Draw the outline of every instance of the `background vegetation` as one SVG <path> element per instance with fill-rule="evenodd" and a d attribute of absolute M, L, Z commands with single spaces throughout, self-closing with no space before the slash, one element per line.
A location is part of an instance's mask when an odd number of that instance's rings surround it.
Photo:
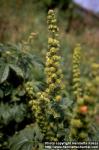
<path fill-rule="evenodd" d="M 81 75 L 80 80 L 83 91 L 89 93 L 91 99 L 93 99 L 91 109 L 95 108 L 94 122 L 95 123 L 91 122 L 91 132 L 93 132 L 90 140 L 99 140 L 99 111 L 98 113 L 99 105 L 99 58 L 98 60 L 99 52 L 99 40 L 99 33 L 98 29 L 99 21 L 96 17 L 84 11 L 69 0 L 60 0 L 56 1 L 48 0 L 29 0 L 27 3 L 27 0 L 8 0 L 10 1 L 1 0 L 0 3 L 0 70 L 0 150 L 23 150 L 44 149 L 42 144 L 45 138 L 38 125 L 35 117 L 35 113 L 31 108 L 29 101 L 34 98 L 37 92 L 44 91 L 46 86 L 44 70 L 45 68 L 45 60 L 47 49 L 47 41 L 48 35 L 46 19 L 48 10 L 51 8 L 55 9 L 56 15 L 58 22 L 59 29 L 60 51 L 60 55 L 62 56 L 62 60 L 64 80 L 65 87 L 60 111 L 63 110 L 64 117 L 60 124 L 60 129 L 65 129 L 65 132 L 61 130 L 61 135 L 59 132 L 59 140 L 69 139 L 68 135 L 69 131 L 69 124 L 72 112 L 72 109 L 74 98 L 72 87 L 72 60 L 73 50 L 75 47 L 76 43 L 81 43 L 81 66 L 80 64 Z M 54 114 L 57 119 L 57 111 L 54 107 Z M 59 105 L 56 104 L 57 110 Z"/>

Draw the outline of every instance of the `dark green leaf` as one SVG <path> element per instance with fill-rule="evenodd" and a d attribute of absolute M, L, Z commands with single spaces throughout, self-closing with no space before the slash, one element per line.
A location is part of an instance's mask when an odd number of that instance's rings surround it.
<path fill-rule="evenodd" d="M 10 137 L 9 144 L 10 150 L 33 150 L 31 149 L 35 148 L 41 144 L 43 136 L 40 131 L 38 126 L 36 125 L 38 124 L 34 124 L 34 125 L 29 126 L 24 129 L 17 134 L 15 135 L 11 138 Z"/>
<path fill-rule="evenodd" d="M 2 64 L 4 65 L 0 66 L 0 83 L 3 83 L 7 78 L 9 74 L 9 66 L 6 64 Z"/>
<path fill-rule="evenodd" d="M 11 64 L 9 65 L 12 70 L 18 75 L 16 76 L 19 76 L 23 78 L 24 77 L 22 69 L 16 65 Z"/>
<path fill-rule="evenodd" d="M 0 98 L 3 98 L 4 95 L 3 90 L 0 89 Z"/>

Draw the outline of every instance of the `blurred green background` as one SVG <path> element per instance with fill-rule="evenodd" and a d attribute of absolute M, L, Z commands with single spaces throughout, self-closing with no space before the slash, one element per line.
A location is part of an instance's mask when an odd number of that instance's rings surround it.
<path fill-rule="evenodd" d="M 58 22 L 59 30 L 59 36 L 61 48 L 62 61 L 63 65 L 63 71 L 65 79 L 67 96 L 68 95 L 72 92 L 70 91 L 71 85 L 72 58 L 73 49 L 77 43 L 81 43 L 82 51 L 81 77 L 81 82 L 84 87 L 87 82 L 93 81 L 94 77 L 92 75 L 94 71 L 99 78 L 99 69 L 93 70 L 92 68 L 93 64 L 99 67 L 99 20 L 98 16 L 94 14 L 83 9 L 72 2 L 72 0 L 9 0 L 0 0 L 0 63 L 0 112 L 0 143 L 0 150 L 9 150 L 8 139 L 15 135 L 20 131 L 24 129 L 26 125 L 33 123 L 33 117 L 27 102 L 27 94 L 25 90 L 25 85 L 29 82 L 31 83 L 33 94 L 43 89 L 45 84 L 44 75 L 45 56 L 47 51 L 47 44 L 48 32 L 46 20 L 47 20 L 47 13 L 49 9 L 54 9 L 56 13 Z M 19 135 L 18 141 L 16 139 L 11 139 L 10 142 L 15 143 L 20 142 L 20 138 L 24 138 L 25 132 L 29 134 L 29 136 L 32 130 L 34 135 L 36 129 L 31 127 L 28 132 L 28 129 Z M 95 98 L 97 102 L 97 107 L 99 107 L 98 103 L 99 97 L 99 79 L 98 77 L 94 84 Z M 99 124 L 99 116 L 96 114 L 96 120 L 98 126 Z M 30 42 L 28 46 L 27 44 L 28 39 L 32 39 L 28 42 Z M 11 150 L 15 149 L 13 146 Z M 12 126 L 12 132 L 10 129 Z M 39 134 L 37 132 L 38 138 Z M 2 74 L 4 75 L 2 78 Z M 70 100 L 68 96 L 69 101 Z"/>

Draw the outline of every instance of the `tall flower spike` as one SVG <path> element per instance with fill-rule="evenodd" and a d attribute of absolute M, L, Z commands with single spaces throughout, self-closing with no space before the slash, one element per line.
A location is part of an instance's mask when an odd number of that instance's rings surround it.
<path fill-rule="evenodd" d="M 76 139 L 78 141 L 84 141 L 88 140 L 89 128 L 90 128 L 89 124 L 90 126 L 89 111 L 89 106 L 87 101 L 86 103 L 86 98 L 84 94 L 84 92 L 82 96 L 80 85 L 80 65 L 81 55 L 80 53 L 81 49 L 80 45 L 76 45 L 78 46 L 74 49 L 73 60 L 73 90 L 76 101 L 75 106 L 73 110 L 73 114 L 72 118 L 70 122 L 70 137 L 72 140 Z"/>
<path fill-rule="evenodd" d="M 77 97 L 81 96 L 80 80 L 80 65 L 81 53 L 81 49 L 80 44 L 77 44 L 76 48 L 74 49 L 73 58 L 73 92 L 76 99 Z"/>
<path fill-rule="evenodd" d="M 48 13 L 48 18 L 47 18 L 49 34 L 48 43 L 48 51 L 46 57 L 46 64 L 45 69 L 46 79 L 47 89 L 46 87 L 45 91 L 37 92 L 36 97 L 36 99 L 31 100 L 29 104 L 31 105 L 33 112 L 35 116 L 36 121 L 38 124 L 41 130 L 41 131 L 44 135 L 46 140 L 49 141 L 57 141 L 59 137 L 58 133 L 56 136 L 56 128 L 57 130 L 60 128 L 58 123 L 56 122 L 57 118 L 56 116 L 59 116 L 59 113 L 56 108 L 53 107 L 53 100 L 56 100 L 56 104 L 59 106 L 57 102 L 60 102 L 62 98 L 62 93 L 63 85 L 62 80 L 63 76 L 60 64 L 60 59 L 62 58 L 58 55 L 59 51 L 59 47 L 60 47 L 58 39 L 58 28 L 56 24 L 56 20 L 54 11 L 52 10 L 51 9 Z M 61 117 L 61 114 L 60 115 Z M 54 119 L 51 119 L 52 118 Z"/>
<path fill-rule="evenodd" d="M 55 14 L 53 10 L 49 10 L 47 20 L 49 33 L 48 44 L 48 51 L 46 57 L 46 66 L 45 68 L 46 80 L 48 87 L 47 85 L 46 93 L 47 91 L 49 95 L 58 96 L 58 101 L 59 99 L 59 95 L 57 95 L 61 92 L 59 91 L 63 88 L 62 79 L 63 78 L 62 71 L 60 65 L 60 60 L 61 58 L 58 53 L 59 53 L 60 44 L 59 43 L 58 36 L 58 32 L 59 30 L 56 24 L 57 24 Z"/>

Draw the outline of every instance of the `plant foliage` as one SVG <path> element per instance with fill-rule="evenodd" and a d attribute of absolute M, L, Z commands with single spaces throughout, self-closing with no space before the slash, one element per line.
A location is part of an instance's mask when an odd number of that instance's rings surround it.
<path fill-rule="evenodd" d="M 95 63 L 91 65 L 91 69 L 85 70 L 85 74 L 82 75 L 81 69 L 83 70 L 87 68 L 82 68 L 80 53 L 81 48 L 79 44 L 74 50 L 73 55 L 73 67 L 69 70 L 69 67 L 65 68 L 62 61 L 60 44 L 58 36 L 59 32 L 58 33 L 57 21 L 55 13 L 53 10 L 49 10 L 47 19 L 49 35 L 48 33 L 48 50 L 44 56 L 46 55 L 46 59 L 42 58 L 41 54 L 34 52 L 33 45 L 36 41 L 32 43 L 34 37 L 34 33 L 31 33 L 27 41 L 16 45 L 12 44 L 0 44 L 0 150 L 44 150 L 44 141 L 65 141 L 74 140 L 78 141 L 95 140 L 99 140 L 99 132 L 97 122 L 99 105 L 98 104 L 99 93 L 97 92 L 99 88 L 99 64 Z M 43 1 L 48 3 L 49 6 L 52 1 Z M 68 69 L 71 73 L 68 73 Z M 68 81 L 65 80 L 68 79 Z"/>

